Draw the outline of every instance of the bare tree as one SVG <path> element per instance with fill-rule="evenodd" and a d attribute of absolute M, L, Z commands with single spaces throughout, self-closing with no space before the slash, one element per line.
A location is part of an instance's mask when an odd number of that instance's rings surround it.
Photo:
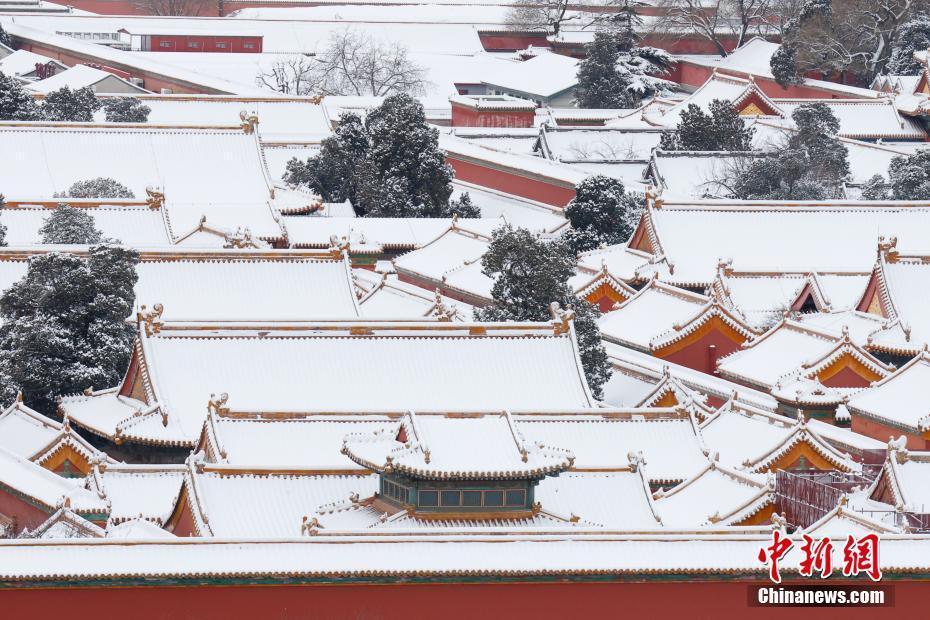
<path fill-rule="evenodd" d="M 301 55 L 275 62 L 267 72 L 260 73 L 257 77 L 256 82 L 259 86 L 264 86 L 282 93 L 292 95 L 304 95 L 313 93 L 316 82 L 314 71 L 316 62 L 308 56 Z"/>
<path fill-rule="evenodd" d="M 657 21 L 656 30 L 672 40 L 681 39 L 692 34 L 696 34 L 712 43 L 721 56 L 728 55 L 727 47 L 724 43 L 724 39 L 734 39 L 736 48 L 742 45 L 750 36 L 776 30 L 778 26 L 778 19 L 774 11 L 773 0 L 716 0 L 709 2 L 705 0 L 659 0 L 658 6 L 663 14 Z"/>
<path fill-rule="evenodd" d="M 210 0 L 133 0 L 133 5 L 142 10 L 147 14 L 157 16 L 199 16 L 204 14 L 208 7 L 213 6 L 217 6 Z"/>
<path fill-rule="evenodd" d="M 362 33 L 347 30 L 331 35 L 328 46 L 324 51 L 313 57 L 302 56 L 276 63 L 270 71 L 258 75 L 257 82 L 280 92 L 299 95 L 312 94 L 326 95 L 385 96 L 400 93 L 415 95 L 423 94 L 429 84 L 424 70 L 409 59 L 407 49 L 398 42 L 388 43 L 377 41 Z"/>
<path fill-rule="evenodd" d="M 569 0 L 519 0 L 509 9 L 505 19 L 506 23 L 513 29 L 522 30 L 541 30 L 558 35 L 563 25 L 568 22 L 582 22 L 582 14 L 577 11 L 569 11 L 570 4 Z"/>
<path fill-rule="evenodd" d="M 794 50 L 797 76 L 810 71 L 828 73 L 850 71 L 866 83 L 882 70 L 890 57 L 894 38 L 900 26 L 913 16 L 930 8 L 928 0 L 844 0 L 825 7 L 813 5 L 804 8 L 797 19 L 790 21 L 786 26 L 785 43 Z"/>

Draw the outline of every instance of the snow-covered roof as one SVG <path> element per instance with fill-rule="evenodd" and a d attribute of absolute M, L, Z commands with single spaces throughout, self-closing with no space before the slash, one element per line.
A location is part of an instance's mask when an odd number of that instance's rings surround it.
<path fill-rule="evenodd" d="M 616 528 L 628 530 L 653 530 L 661 527 L 653 506 L 647 481 L 643 479 L 643 470 L 632 471 L 628 469 L 624 471 L 600 472 L 563 472 L 558 476 L 545 479 L 535 488 L 534 497 L 544 510 L 570 519 L 607 528 Z"/>
<path fill-rule="evenodd" d="M 82 479 L 65 478 L 44 468 L 37 464 L 0 446 L 0 484 L 27 498 L 35 505 L 50 514 L 59 508 L 65 500 L 69 501 L 71 509 L 83 515 L 91 514 L 104 515 L 110 510 L 105 500 L 84 487 Z"/>
<path fill-rule="evenodd" d="M 47 94 L 65 87 L 75 90 L 87 87 L 97 90 L 100 83 L 105 80 L 115 81 L 119 83 L 120 92 L 128 91 L 138 93 L 149 92 L 142 88 L 136 86 L 113 74 L 87 65 L 76 65 L 63 71 L 58 72 L 50 77 L 28 84 L 28 89 L 41 94 Z M 113 92 L 112 90 L 105 88 L 100 92 Z"/>
<path fill-rule="evenodd" d="M 702 198 L 725 198 L 730 192 L 724 185 L 731 169 L 750 154 L 744 153 L 720 152 L 666 151 L 657 149 L 653 151 L 649 165 L 649 173 L 662 188 L 665 195 L 679 199 Z"/>
<path fill-rule="evenodd" d="M 472 141 L 458 137 L 449 133 L 439 133 L 439 147 L 450 157 L 476 162 L 483 165 L 516 172 L 523 176 L 537 177 L 554 183 L 572 187 L 586 178 L 591 174 L 579 167 L 552 161 L 543 158 L 498 150 L 476 144 Z"/>
<path fill-rule="evenodd" d="M 771 72 L 770 61 L 772 56 L 779 47 L 778 43 L 768 41 L 757 35 L 723 58 L 716 55 L 691 55 L 678 57 L 692 64 L 718 68 L 730 74 L 741 74 L 747 76 L 758 76 L 770 79 L 774 79 Z M 880 95 L 876 92 L 869 89 L 809 78 L 803 78 L 802 85 L 831 93 L 843 94 L 847 97 L 874 98 Z"/>
<path fill-rule="evenodd" d="M 926 140 L 927 132 L 917 120 L 903 117 L 899 114 L 893 97 L 884 97 L 872 100 L 864 99 L 775 99 L 776 104 L 790 118 L 794 111 L 805 104 L 820 103 L 826 105 L 840 123 L 838 135 L 847 138 L 896 140 Z"/>
<path fill-rule="evenodd" d="M 814 538 L 831 537 L 839 538 L 851 535 L 857 538 L 865 535 L 874 533 L 883 535 L 901 533 L 902 529 L 890 525 L 867 514 L 847 505 L 845 495 L 835 509 L 828 512 L 822 517 L 804 529 L 804 533 Z"/>
<path fill-rule="evenodd" d="M 656 280 L 652 280 L 635 295 L 601 317 L 598 322 L 603 338 L 608 341 L 646 351 L 650 350 L 653 339 L 678 324 L 684 324 L 700 312 L 709 301 L 707 297 L 668 285 Z"/>
<path fill-rule="evenodd" d="M 841 356 L 850 355 L 880 377 L 887 373 L 886 365 L 877 360 L 852 341 L 848 332 L 840 336 L 805 325 L 796 321 L 785 319 L 757 338 L 744 344 L 743 348 L 719 360 L 717 369 L 724 377 L 768 389 L 781 386 L 781 382 L 792 382 L 791 376 L 799 373 L 809 379 L 824 366 L 834 362 Z"/>
<path fill-rule="evenodd" d="M 662 133 L 659 129 L 643 130 L 618 129 L 609 127 L 577 128 L 555 128 L 542 126 L 540 135 L 541 147 L 546 158 L 575 163 L 589 161 L 648 160 L 653 149 L 658 146 Z"/>
<path fill-rule="evenodd" d="M 145 304 L 150 308 L 159 303 L 163 306 L 162 320 L 214 320 L 218 321 L 269 320 L 300 320 L 330 318 L 355 318 L 359 313 L 347 258 L 330 258 L 317 253 L 274 250 L 245 253 L 241 250 L 214 250 L 200 253 L 172 252 L 148 256 L 144 254 L 136 269 L 139 279 L 135 289 L 136 305 Z"/>
<path fill-rule="evenodd" d="M 640 225 L 656 259 L 638 269 L 636 274 L 643 280 L 658 271 L 662 280 L 686 286 L 709 285 L 713 280 L 721 259 L 729 259 L 743 271 L 762 271 L 856 273 L 870 272 L 873 264 L 876 240 L 881 235 L 898 237 L 899 246 L 914 247 L 930 233 L 930 203 L 861 201 L 792 202 L 761 201 L 708 200 L 689 202 L 664 202 L 656 209 L 649 200 Z"/>
<path fill-rule="evenodd" d="M 87 62 L 102 64 L 132 73 L 143 73 L 157 79 L 165 79 L 169 82 L 186 85 L 197 91 L 224 94 L 268 94 L 253 83 L 232 82 L 218 77 L 154 59 L 154 54 L 143 54 L 120 50 L 107 46 L 79 40 L 55 32 L 105 32 L 114 33 L 126 24 L 125 18 L 108 20 L 95 16 L 82 16 L 69 14 L 53 19 L 37 15 L 4 16 L 3 27 L 8 33 L 25 41 L 32 42 L 58 50 Z"/>
<path fill-rule="evenodd" d="M 715 72 L 710 78 L 689 96 L 669 108 L 661 108 L 648 111 L 646 120 L 655 125 L 670 128 L 677 127 L 681 119 L 681 114 L 688 109 L 690 105 L 695 105 L 705 113 L 709 112 L 711 103 L 716 100 L 728 101 L 736 104 L 753 96 L 757 97 L 774 108 L 769 98 L 750 80 Z M 765 110 L 777 112 L 777 108 L 773 110 Z"/>
<path fill-rule="evenodd" d="M 112 391 L 63 398 L 61 406 L 79 425 L 104 436 L 173 445 L 191 445 L 199 437 L 210 401 L 215 409 L 226 406 L 226 400 L 212 395 L 228 391 L 228 406 L 240 411 L 304 411 L 310 408 L 335 411 L 402 409 L 439 409 L 460 410 L 532 407 L 587 407 L 593 404 L 579 363 L 573 333 L 560 322 L 548 323 L 358 322 L 338 323 L 271 323 L 217 324 L 167 323 L 157 326 L 141 321 L 135 356 L 140 362 L 141 376 L 130 375 L 126 382 L 145 394 L 145 402 Z M 345 377 L 365 386 L 365 390 L 345 390 Z M 318 360 L 308 372 L 307 360 Z M 387 366 L 377 360 L 392 360 Z"/>
<path fill-rule="evenodd" d="M 607 410 L 597 415 L 577 413 L 513 413 L 516 426 L 527 440 L 567 448 L 575 455 L 574 468 L 580 470 L 614 471 L 628 468 L 628 453 L 641 452 L 649 463 L 647 473 L 650 481 L 666 483 L 683 480 L 706 460 L 703 442 L 693 419 L 685 413 L 654 409 L 627 409 L 616 411 Z"/>
<path fill-rule="evenodd" d="M 338 501 L 346 501 L 353 494 L 363 497 L 371 496 L 378 489 L 378 476 L 367 473 L 321 473 L 296 469 L 286 473 L 244 469 L 227 470 L 220 466 L 206 465 L 200 471 L 192 467 L 185 483 L 197 533 L 201 536 L 212 536 L 222 538 L 279 538 L 300 536 L 304 517 L 322 505 Z"/>
<path fill-rule="evenodd" d="M 146 124 L 128 124 L 0 123 L 0 136 L 11 152 L 0 174 L 0 181 L 7 195 L 49 199 L 68 190 L 73 183 L 99 177 L 113 178 L 130 189 L 139 200 L 146 197 L 148 188 L 157 187 L 164 195 L 164 213 L 171 238 L 177 239 L 204 225 L 232 231 L 247 227 L 256 238 L 279 239 L 283 233 L 272 212 L 271 189 L 256 136 L 239 127 L 175 127 Z"/>
<path fill-rule="evenodd" d="M 759 473 L 771 470 L 776 463 L 798 444 L 805 443 L 813 450 L 836 469 L 844 471 L 859 471 L 860 467 L 849 455 L 834 448 L 803 420 L 795 420 L 731 400 L 726 403 L 701 426 L 700 431 L 708 449 L 719 454 L 719 461 L 732 468 Z"/>
<path fill-rule="evenodd" d="M 553 579 L 584 575 L 690 575 L 703 577 L 728 573 L 751 574 L 763 579 L 769 568 L 757 560 L 758 550 L 771 542 L 771 532 L 724 533 L 719 530 L 704 530 L 687 535 L 654 533 L 648 536 L 629 533 L 603 537 L 603 530 L 569 530 L 560 534 L 521 532 L 489 538 L 485 532 L 424 534 L 399 542 L 395 531 L 361 536 L 327 536 L 324 529 L 318 535 L 286 540 L 244 540 L 236 544 L 197 538 L 120 541 L 88 538 L 65 545 L 52 545 L 28 541 L 0 541 L 0 577 L 9 582 L 41 583 L 85 579 L 136 580 L 143 578 L 149 583 L 177 583 L 186 579 L 223 578 L 232 575 L 242 579 L 271 580 L 287 575 L 288 582 L 320 582 L 335 577 L 370 577 L 374 572 L 398 578 L 420 575 L 470 576 L 488 578 L 512 575 Z M 930 543 L 924 535 L 888 535 L 882 539 L 880 561 L 885 576 L 924 574 L 929 570 Z M 804 542 L 798 536 L 780 564 L 783 575 L 794 575 L 804 557 L 800 549 Z M 833 543 L 833 566 L 842 566 L 843 538 Z"/>
<path fill-rule="evenodd" d="M 454 290 L 479 301 L 484 300 L 490 302 L 493 279 L 482 273 L 481 259 L 490 247 L 490 237 L 485 233 L 472 232 L 471 222 L 466 219 L 454 224 L 439 237 L 420 248 L 394 259 L 394 266 L 399 274 L 440 287 L 444 290 Z"/>
<path fill-rule="evenodd" d="M 748 519 L 775 502 L 774 476 L 770 474 L 754 474 L 742 472 L 722 465 L 711 459 L 685 481 L 670 489 L 657 491 L 654 495 L 656 511 L 666 527 L 677 528 L 697 527 L 708 525 L 732 525 Z"/>
<path fill-rule="evenodd" d="M 176 538 L 173 534 L 163 529 L 148 519 L 136 518 L 127 520 L 115 525 L 108 525 L 106 532 L 106 537 L 112 539 L 144 540 L 157 539 L 166 539 Z"/>
<path fill-rule="evenodd" d="M 59 199 L 83 210 L 94 219 L 94 225 L 107 239 L 115 239 L 126 245 L 134 247 L 148 247 L 167 246 L 171 244 L 167 231 L 162 211 L 142 204 L 112 206 L 104 204 L 100 206 L 86 207 L 75 199 Z M 39 230 L 52 211 L 47 206 L 39 205 L 30 206 L 25 201 L 12 208 L 9 195 L 6 206 L 0 215 L 0 221 L 6 228 L 6 242 L 8 246 L 33 246 L 41 243 Z"/>
<path fill-rule="evenodd" d="M 497 71 L 482 77 L 482 81 L 487 85 L 508 91 L 546 98 L 557 95 L 574 87 L 578 83 L 577 75 L 578 59 L 559 54 L 543 54 L 525 61 L 514 62 L 502 67 Z"/>
<path fill-rule="evenodd" d="M 871 388 L 851 397 L 847 407 L 853 415 L 862 415 L 903 428 L 912 429 L 922 433 L 930 430 L 930 408 L 926 407 L 925 397 L 926 387 L 930 378 L 930 355 L 923 352 L 890 375 L 875 384 Z"/>
<path fill-rule="evenodd" d="M 99 451 L 76 434 L 70 432 L 70 427 L 56 420 L 49 418 L 17 401 L 0 414 L 0 446 L 16 455 L 41 464 L 42 458 L 67 435 L 75 450 L 90 459 L 99 455 Z"/>
<path fill-rule="evenodd" d="M 894 247 L 898 240 L 894 239 L 884 243 L 874 270 L 869 287 L 863 295 L 858 309 L 883 316 L 900 325 L 901 329 L 878 330 L 870 336 L 869 344 L 881 350 L 913 354 L 920 350 L 926 343 L 930 343 L 930 302 L 924 292 L 930 280 L 930 255 L 900 255 Z M 866 299 L 870 292 L 874 299 Z"/>
<path fill-rule="evenodd" d="M 141 250 L 136 270 L 138 280 L 134 288 L 136 309 L 161 307 L 158 318 L 163 321 L 213 320 L 218 322 L 255 320 L 292 321 L 327 319 L 352 319 L 360 316 L 347 257 L 335 257 L 325 252 L 296 250 L 271 250 L 251 251 L 239 249 L 182 250 L 174 248 L 159 250 Z M 0 291 L 4 291 L 27 273 L 29 257 L 49 251 L 52 245 L 8 249 L 0 254 Z M 74 246 L 55 246 L 54 248 L 83 254 L 87 248 Z"/>
<path fill-rule="evenodd" d="M 356 269 L 353 274 L 353 279 L 361 295 L 358 304 L 360 316 L 372 319 L 408 319 L 434 317 L 445 320 L 470 321 L 473 315 L 473 306 L 446 296 L 437 291 L 432 293 L 421 287 L 400 280 L 395 273 L 385 273 L 379 274 L 363 269 Z"/>
<path fill-rule="evenodd" d="M 605 342 L 605 348 L 614 370 L 611 380 L 624 373 L 648 381 L 650 388 L 637 399 L 632 394 L 627 397 L 633 402 L 623 401 L 626 406 L 635 406 L 654 391 L 655 387 L 668 375 L 693 391 L 695 395 L 713 396 L 721 401 L 725 401 L 735 396 L 737 400 L 768 411 L 774 411 L 777 405 L 775 399 L 769 394 L 734 383 L 716 375 L 712 375 L 690 368 L 623 346 Z M 608 400 L 614 406 L 622 404 Z"/>
<path fill-rule="evenodd" d="M 163 465 L 121 464 L 96 464 L 88 477 L 89 488 L 99 496 L 105 496 L 110 503 L 109 524 L 117 524 L 139 518 L 161 525 L 165 525 L 175 510 L 181 495 L 183 481 L 187 468 L 183 465 Z"/>
<path fill-rule="evenodd" d="M 299 464 L 310 464 L 318 470 L 348 470 L 361 469 L 357 464 L 340 452 L 343 438 L 350 433 L 367 432 L 393 427 L 398 414 L 357 414 L 345 415 L 318 413 L 280 415 L 227 413 L 209 416 L 206 425 L 206 455 L 209 460 L 237 466 L 253 466 L 265 469 L 294 467 Z"/>
<path fill-rule="evenodd" d="M 391 426 L 374 431 L 352 432 L 344 438 L 343 451 L 351 459 L 363 467 L 383 473 L 396 473 L 417 479 L 436 480 L 537 479 L 569 469 L 575 461 L 572 452 L 560 447 L 529 440 L 521 433 L 510 413 L 506 411 L 502 413 L 462 415 L 429 414 L 409 412 Z"/>
<path fill-rule="evenodd" d="M 12 53 L 0 59 L 0 72 L 11 77 L 28 74 L 34 72 L 37 64 L 44 64 L 51 63 L 64 70 L 67 66 L 54 59 L 25 50 L 17 50 Z"/>
<path fill-rule="evenodd" d="M 290 96 L 268 97 L 220 95 L 177 95 L 140 95 L 136 97 L 151 109 L 148 119 L 148 123 L 173 126 L 234 125 L 240 124 L 240 112 L 256 113 L 259 121 L 256 131 L 264 145 L 319 143 L 333 131 L 318 98 Z M 104 117 L 104 111 L 100 110 L 96 116 L 101 121 Z"/>
<path fill-rule="evenodd" d="M 743 272 L 734 270 L 728 265 L 724 265 L 713 287 L 718 289 L 722 298 L 756 326 L 770 325 L 779 320 L 787 310 L 801 306 L 808 298 L 812 298 L 817 309 L 822 312 L 842 312 L 855 307 L 861 297 L 869 278 L 868 274 L 846 273 L 835 274 L 827 273 Z M 802 315 L 801 320 L 808 318 Z"/>

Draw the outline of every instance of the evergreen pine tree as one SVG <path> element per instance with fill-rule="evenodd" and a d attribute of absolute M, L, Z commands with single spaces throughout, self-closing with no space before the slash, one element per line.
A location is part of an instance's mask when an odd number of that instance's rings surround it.
<path fill-rule="evenodd" d="M 105 112 L 105 121 L 110 122 L 133 123 L 143 123 L 148 121 L 148 117 L 151 110 L 150 106 L 145 105 L 138 99 L 134 97 L 115 97 L 104 100 L 103 105 Z"/>
<path fill-rule="evenodd" d="M 448 216 L 454 215 L 463 218 L 481 218 L 481 213 L 480 208 L 472 203 L 470 196 L 468 192 L 464 192 L 457 199 L 449 201 L 449 205 Z"/>
<path fill-rule="evenodd" d="M 124 321 L 130 314 L 134 300 L 133 287 L 136 281 L 137 252 L 117 246 L 92 246 L 86 261 L 74 255 L 54 252 L 30 258 L 27 275 L 0 296 L 0 391 L 7 402 L 21 389 L 27 405 L 49 415 L 55 414 L 57 396 L 79 392 L 93 386 L 110 386 L 118 382 L 128 362 L 132 340 L 132 328 Z"/>
<path fill-rule="evenodd" d="M 899 200 L 930 200 L 930 150 L 920 150 L 908 156 L 900 156 L 893 158 L 889 168 L 889 179 L 893 197 Z"/>
<path fill-rule="evenodd" d="M 617 41 L 609 33 L 597 32 L 592 43 L 586 45 L 586 58 L 580 62 L 577 75 L 578 81 L 575 91 L 575 101 L 580 108 L 631 108 L 633 104 L 626 90 L 630 83 L 617 70 L 619 55 Z"/>
<path fill-rule="evenodd" d="M 100 103 L 92 89 L 88 87 L 73 90 L 67 86 L 48 94 L 40 108 L 40 112 L 43 119 L 49 121 L 91 122 L 95 112 L 100 108 Z"/>
<path fill-rule="evenodd" d="M 5 225 L 0 220 L 0 247 L 6 246 L 6 235 L 7 229 Z M 0 193 L 0 214 L 5 209 L 6 205 L 4 196 Z"/>
<path fill-rule="evenodd" d="M 752 149 L 752 139 L 755 129 L 747 127 L 730 102 L 717 99 L 709 104 L 710 114 L 705 113 L 701 108 L 691 103 L 682 113 L 676 132 L 667 132 L 663 134 L 660 143 L 660 148 L 664 150 L 681 151 L 747 151 Z"/>
<path fill-rule="evenodd" d="M 38 114 L 38 107 L 31 95 L 27 93 L 16 79 L 0 73 L 0 120 L 35 120 Z"/>
<path fill-rule="evenodd" d="M 890 198 L 888 185 L 885 180 L 880 174 L 876 174 L 863 184 L 861 194 L 861 199 L 866 200 L 887 200 Z"/>
<path fill-rule="evenodd" d="M 839 197 L 843 192 L 842 184 L 849 173 L 848 153 L 846 148 L 835 136 L 839 129 L 839 122 L 824 103 L 802 105 L 791 115 L 797 128 L 785 143 L 762 157 L 747 158 L 744 163 L 725 184 L 732 189 L 734 197 L 744 199 L 788 200 L 820 200 Z"/>
<path fill-rule="evenodd" d="M 359 208 L 357 196 L 359 169 L 366 159 L 369 145 L 367 131 L 362 120 L 358 115 L 347 113 L 342 116 L 340 123 L 333 135 L 323 140 L 319 154 L 303 162 L 294 158 L 288 162 L 284 179 L 286 183 L 305 186 L 317 193 L 327 202 L 342 202 L 348 199 L 360 214 L 365 214 Z"/>
<path fill-rule="evenodd" d="M 10 49 L 14 49 L 14 43 L 11 36 L 5 31 L 0 23 L 0 45 L 3 45 Z"/>
<path fill-rule="evenodd" d="M 576 254 L 602 246 L 620 243 L 628 239 L 633 232 L 644 202 L 625 192 L 623 181 L 601 175 L 597 175 L 588 178 L 577 185 L 575 198 L 566 206 L 565 213 L 572 227 L 563 236 L 571 251 Z"/>
<path fill-rule="evenodd" d="M 448 213 L 453 173 L 438 145 L 438 131 L 427 124 L 423 107 L 418 101 L 406 94 L 398 94 L 387 97 L 380 106 L 369 114 L 366 120 L 369 142 L 366 164 L 360 179 L 358 202 L 363 212 L 370 216 L 387 217 L 442 217 Z"/>
<path fill-rule="evenodd" d="M 896 34 L 893 44 L 893 49 L 888 63 L 885 72 L 892 75 L 920 75 L 924 68 L 923 64 L 914 57 L 915 52 L 930 49 L 930 17 L 926 14 L 918 14 L 901 26 Z"/>
<path fill-rule="evenodd" d="M 39 230 L 40 239 L 43 244 L 95 244 L 102 242 L 102 233 L 96 229 L 94 218 L 82 209 L 73 208 L 65 204 L 60 204 L 45 220 Z"/>
<path fill-rule="evenodd" d="M 799 71 L 797 64 L 797 51 L 796 44 L 788 40 L 784 40 L 772 56 L 770 60 L 770 69 L 775 80 L 781 86 L 786 88 L 790 85 L 800 83 L 803 79 Z"/>
<path fill-rule="evenodd" d="M 54 197 L 91 198 L 113 198 L 132 199 L 136 197 L 131 190 L 114 179 L 107 177 L 97 177 L 97 178 L 76 182 L 71 185 L 67 191 L 57 195 Z"/>
<path fill-rule="evenodd" d="M 550 305 L 554 300 L 564 308 L 570 306 L 576 311 L 575 328 L 581 360 L 589 387 L 596 398 L 603 398 L 603 386 L 610 377 L 611 371 L 601 339 L 597 323 L 600 313 L 596 307 L 575 297 L 567 282 L 575 271 L 575 256 L 563 239 L 543 240 L 526 229 L 505 225 L 494 231 L 489 249 L 482 259 L 483 273 L 495 280 L 492 288 L 493 306 L 475 310 L 475 318 L 484 321 L 550 321 Z"/>

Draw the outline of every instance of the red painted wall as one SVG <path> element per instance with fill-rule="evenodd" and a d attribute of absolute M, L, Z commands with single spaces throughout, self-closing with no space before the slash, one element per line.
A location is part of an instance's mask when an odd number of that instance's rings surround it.
<path fill-rule="evenodd" d="M 764 93 L 770 97 L 781 98 L 855 98 L 855 95 L 843 93 L 802 85 L 791 85 L 785 89 L 770 78 L 755 76 L 755 82 Z M 671 72 L 669 79 L 694 88 L 701 86 L 710 78 L 713 72 L 713 68 L 691 63 L 686 60 L 680 60 Z M 745 78 L 746 76 L 734 73 L 738 77 Z"/>
<path fill-rule="evenodd" d="M 200 36 L 178 35 L 151 35 L 149 44 L 148 51 L 169 52 L 239 53 L 261 53 L 263 37 L 257 36 Z"/>
<path fill-rule="evenodd" d="M 453 168 L 457 179 L 533 200 L 561 208 L 566 206 L 575 196 L 575 189 L 548 183 L 542 180 L 529 178 L 513 173 L 459 160 L 448 154 L 446 160 Z"/>
<path fill-rule="evenodd" d="M 487 51 L 512 51 L 523 50 L 530 46 L 541 47 L 549 47 L 550 44 L 545 35 L 518 34 L 494 33 L 484 34 L 479 32 L 479 39 L 483 47 Z"/>
<path fill-rule="evenodd" d="M 871 383 L 848 367 L 846 367 L 821 383 L 829 387 L 846 387 L 861 388 L 868 387 Z"/>
<path fill-rule="evenodd" d="M 263 618 L 268 620 L 314 618 L 366 620 L 437 618 L 455 619 L 494 618 L 583 618 L 590 619 L 627 617 L 694 618 L 751 618 L 782 620 L 787 617 L 841 618 L 845 620 L 872 620 L 888 616 L 880 609 L 865 607 L 823 608 L 802 614 L 785 607 L 749 607 L 750 588 L 762 581 L 727 580 L 594 582 L 422 584 L 395 584 L 393 588 L 379 585 L 182 586 L 32 588 L 9 589 L 2 592 L 4 614 L 11 618 L 56 617 L 99 619 L 102 609 L 130 610 L 134 619 L 194 618 L 205 619 Z M 894 590 L 893 615 L 901 618 L 926 616 L 927 581 L 890 581 Z M 832 583 L 866 585 L 860 581 L 830 579 Z M 816 584 L 816 579 L 792 583 Z"/>
<path fill-rule="evenodd" d="M 480 111 L 453 102 L 451 106 L 451 127 L 482 127 L 505 128 L 529 128 L 533 126 L 535 115 L 535 110 L 519 111 Z"/>
<path fill-rule="evenodd" d="M 17 532 L 21 532 L 24 528 L 34 529 L 46 521 L 51 514 L 26 501 L 12 494 L 4 489 L 0 489 L 0 514 L 12 519 L 15 519 Z"/>
<path fill-rule="evenodd" d="M 171 532 L 179 537 L 187 537 L 196 536 L 194 522 L 190 507 L 189 500 L 184 497 L 180 515 L 177 522 Z"/>
<path fill-rule="evenodd" d="M 930 450 L 930 441 L 928 441 L 921 436 L 906 433 L 900 429 L 894 428 L 856 414 L 852 414 L 851 427 L 852 431 L 871 437 L 882 442 L 886 442 L 892 437 L 896 438 L 904 434 L 907 439 L 907 448 L 913 450 Z"/>
<path fill-rule="evenodd" d="M 713 329 L 699 339 L 684 348 L 661 358 L 709 374 L 715 374 L 717 360 L 736 351 L 740 348 L 740 343 L 735 342 L 718 330 Z M 711 344 L 716 346 L 715 356 L 709 354 Z"/>

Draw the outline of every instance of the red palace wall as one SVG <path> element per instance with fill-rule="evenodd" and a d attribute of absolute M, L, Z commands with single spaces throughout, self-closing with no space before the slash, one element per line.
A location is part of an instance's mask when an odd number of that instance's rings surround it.
<path fill-rule="evenodd" d="M 16 526 L 16 531 L 19 532 L 26 528 L 33 529 L 45 522 L 49 518 L 50 514 L 28 502 L 10 493 L 3 489 L 0 489 L 0 513 L 6 517 L 15 520 Z"/>
<path fill-rule="evenodd" d="M 519 111 L 482 111 L 453 103 L 451 107 L 451 127 L 482 127 L 505 128 L 529 128 L 533 126 L 535 115 L 535 110 Z"/>
<path fill-rule="evenodd" d="M 657 356 L 672 362 L 709 374 L 714 374 L 716 369 L 716 361 L 721 358 L 734 352 L 740 348 L 740 343 L 734 341 L 715 328 L 694 342 L 675 352 L 665 355 Z M 710 347 L 715 346 L 713 353 Z"/>
<path fill-rule="evenodd" d="M 755 82 L 767 96 L 775 98 L 846 98 L 854 96 L 846 94 L 803 85 L 791 85 L 786 88 L 782 87 L 770 78 L 755 76 Z M 679 61 L 676 66 L 671 72 L 669 78 L 682 84 L 696 88 L 705 83 L 713 73 L 713 68 L 684 61 Z M 735 76 L 744 78 L 747 76 L 734 72 Z"/>
<path fill-rule="evenodd" d="M 453 167 L 456 179 L 487 187 L 561 208 L 565 207 L 575 196 L 575 188 L 569 188 L 544 181 L 519 175 L 514 172 L 506 171 L 456 159 L 452 156 L 447 155 L 446 161 Z"/>
<path fill-rule="evenodd" d="M 750 607 L 748 602 L 756 597 L 753 585 L 773 585 L 766 582 L 741 580 L 734 578 L 710 580 L 705 576 L 699 580 L 665 579 L 661 582 L 623 581 L 579 582 L 467 583 L 364 585 L 261 585 L 17 588 L 1 592 L 5 615 L 11 618 L 66 617 L 70 619 L 101 618 L 101 610 L 129 610 L 133 619 L 164 618 L 236 619 L 243 618 L 413 619 L 442 617 L 447 619 L 500 618 L 582 618 L 591 619 L 624 617 L 781 619 L 800 615 L 782 606 Z M 921 617 L 926 614 L 927 581 L 889 581 L 882 583 L 893 588 L 893 612 L 896 618 Z M 811 617 L 873 620 L 887 616 L 878 608 L 849 606 L 808 611 Z M 861 581 L 830 579 L 830 585 L 864 585 Z M 816 579 L 790 583 L 817 585 Z"/>
<path fill-rule="evenodd" d="M 525 34 L 489 33 L 485 34 L 479 32 L 479 39 L 485 51 L 511 51 L 524 50 L 530 46 L 541 47 L 547 47 L 550 45 L 545 35 L 535 34 Z"/>
<path fill-rule="evenodd" d="M 262 37 L 222 36 L 157 35 L 151 35 L 148 50 L 160 52 L 195 52 L 218 53 L 262 53 Z M 219 45 L 226 45 L 225 49 Z"/>
<path fill-rule="evenodd" d="M 906 435 L 907 445 L 908 449 L 921 451 L 930 450 L 930 442 L 919 435 L 907 433 L 903 430 L 885 425 L 865 417 L 853 414 L 851 424 L 851 431 L 859 433 L 871 437 L 882 442 L 886 442 L 892 437 L 896 438 L 902 435 Z"/>

